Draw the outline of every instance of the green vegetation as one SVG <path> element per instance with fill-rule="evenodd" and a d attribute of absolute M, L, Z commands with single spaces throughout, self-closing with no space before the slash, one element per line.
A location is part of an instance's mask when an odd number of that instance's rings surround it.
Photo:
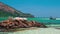
<path fill-rule="evenodd" d="M 13 14 L 11 14 L 11 13 L 0 10 L 0 17 L 4 17 L 13 16 Z"/>
<path fill-rule="evenodd" d="M 17 13 L 16 11 L 13 13 L 2 10 L 0 10 L 0 17 L 10 17 L 8 16 L 17 17 L 34 17 L 34 16 L 30 14 L 20 13 L 21 12 Z"/>

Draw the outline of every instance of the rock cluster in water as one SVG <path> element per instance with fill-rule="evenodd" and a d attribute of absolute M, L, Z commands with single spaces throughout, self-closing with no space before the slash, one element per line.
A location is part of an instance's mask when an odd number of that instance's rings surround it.
<path fill-rule="evenodd" d="M 45 28 L 46 26 L 40 23 L 33 21 L 24 20 L 16 19 L 12 20 L 14 19 L 9 19 L 7 20 L 6 20 L 0 23 L 0 29 L 4 28 L 5 29 L 9 29 L 20 28 L 24 28 L 35 27 L 41 27 Z"/>

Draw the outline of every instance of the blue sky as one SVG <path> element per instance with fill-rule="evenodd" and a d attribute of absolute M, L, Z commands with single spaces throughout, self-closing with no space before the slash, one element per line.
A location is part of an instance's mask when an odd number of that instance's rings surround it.
<path fill-rule="evenodd" d="M 0 2 L 2 2 L 11 6 L 18 10 L 19 10 L 25 13 L 30 13 L 37 17 L 50 17 L 51 16 L 56 17 L 60 17 L 60 0 L 0 0 Z"/>

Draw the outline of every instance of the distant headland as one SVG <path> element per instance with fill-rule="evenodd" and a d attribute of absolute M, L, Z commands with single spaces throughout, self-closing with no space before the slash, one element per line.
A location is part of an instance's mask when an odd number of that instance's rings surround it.
<path fill-rule="evenodd" d="M 1 2 L 0 3 L 0 17 L 6 17 L 10 16 L 15 17 L 34 17 L 34 16 L 28 13 L 24 13 L 20 11 L 15 9 L 16 8 L 10 7 L 10 6 L 5 4 Z"/>

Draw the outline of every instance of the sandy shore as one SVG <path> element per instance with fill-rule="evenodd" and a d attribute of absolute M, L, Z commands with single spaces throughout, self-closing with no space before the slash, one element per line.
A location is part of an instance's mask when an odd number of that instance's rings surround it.
<path fill-rule="evenodd" d="M 44 34 L 60 34 L 60 30 L 59 29 L 51 28 L 39 28 L 37 29 L 31 29 L 22 31 L 12 32 L 0 32 L 0 34 L 41 34 L 39 33 Z"/>

